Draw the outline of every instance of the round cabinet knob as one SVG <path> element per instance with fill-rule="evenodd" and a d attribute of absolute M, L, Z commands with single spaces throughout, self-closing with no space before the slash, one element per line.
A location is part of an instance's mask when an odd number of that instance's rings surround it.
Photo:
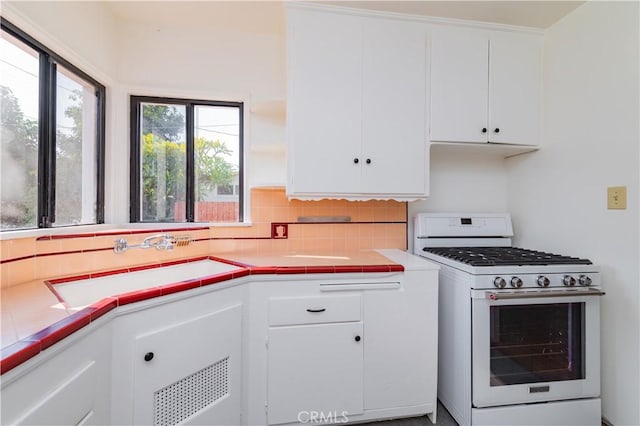
<path fill-rule="evenodd" d="M 544 276 L 540 276 L 537 278 L 537 282 L 538 286 L 544 287 L 548 287 L 550 283 L 550 279 Z"/>
<path fill-rule="evenodd" d="M 494 131 L 495 133 L 499 133 L 500 131 L 500 129 L 499 128 L 495 128 Z"/>
<path fill-rule="evenodd" d="M 585 275 L 581 275 L 578 280 L 578 281 L 581 286 L 590 286 L 592 283 L 592 279 L 589 277 Z"/>
<path fill-rule="evenodd" d="M 576 281 L 574 277 L 567 275 L 565 275 L 563 279 L 563 284 L 566 286 L 574 286 L 576 283 Z"/>
<path fill-rule="evenodd" d="M 487 128 L 482 128 L 482 133 L 486 133 L 487 132 Z"/>
<path fill-rule="evenodd" d="M 369 158 L 366 159 L 366 164 L 371 164 L 372 162 L 373 161 Z"/>
<path fill-rule="evenodd" d="M 493 282 L 494 286 L 498 288 L 505 288 L 506 286 L 506 282 L 504 278 L 500 277 L 496 277 Z"/>
<path fill-rule="evenodd" d="M 511 286 L 515 288 L 519 288 L 522 287 L 523 283 L 523 281 L 518 277 L 512 277 L 510 282 Z"/>
<path fill-rule="evenodd" d="M 356 342 L 360 342 L 361 340 L 361 336 L 357 335 L 356 335 L 354 339 Z"/>
<path fill-rule="evenodd" d="M 358 164 L 359 163 L 359 159 L 358 158 L 354 158 L 353 162 L 355 163 L 353 164 Z"/>
<path fill-rule="evenodd" d="M 149 352 L 144 355 L 144 360 L 147 362 L 151 361 L 154 357 L 154 353 L 153 352 Z"/>

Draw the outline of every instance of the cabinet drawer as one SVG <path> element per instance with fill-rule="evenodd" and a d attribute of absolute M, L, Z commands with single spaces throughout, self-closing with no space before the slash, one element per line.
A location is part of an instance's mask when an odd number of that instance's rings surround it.
<path fill-rule="evenodd" d="M 273 326 L 282 325 L 289 325 L 323 323 L 357 321 L 361 320 L 361 295 L 351 295 L 349 296 L 334 296 L 314 297 L 292 298 L 274 298 L 270 299 L 269 311 L 269 325 Z"/>

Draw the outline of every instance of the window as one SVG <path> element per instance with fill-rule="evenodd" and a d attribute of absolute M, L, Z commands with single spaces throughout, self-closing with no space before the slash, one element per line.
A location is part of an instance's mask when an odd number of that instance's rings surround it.
<path fill-rule="evenodd" d="M 1 204 L 0 213 L 0 229 L 6 230 L 102 223 L 104 219 L 104 110 L 105 87 L 5 20 L 2 20 L 0 46 L 0 104 L 1 108 L 0 139 Z"/>
<path fill-rule="evenodd" d="M 234 102 L 203 101 L 166 98 L 131 96 L 131 222 L 241 222 L 243 218 L 243 103 Z"/>

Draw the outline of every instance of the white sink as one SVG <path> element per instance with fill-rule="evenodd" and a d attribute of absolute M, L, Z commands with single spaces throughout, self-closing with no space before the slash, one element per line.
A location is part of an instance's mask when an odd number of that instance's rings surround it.
<path fill-rule="evenodd" d="M 54 289 L 65 302 L 69 308 L 80 308 L 94 303 L 106 297 L 113 296 L 130 292 L 179 282 L 187 280 L 195 279 L 243 269 L 237 266 L 211 260 L 202 260 L 175 265 L 155 268 L 138 271 L 68 282 L 53 285 Z"/>

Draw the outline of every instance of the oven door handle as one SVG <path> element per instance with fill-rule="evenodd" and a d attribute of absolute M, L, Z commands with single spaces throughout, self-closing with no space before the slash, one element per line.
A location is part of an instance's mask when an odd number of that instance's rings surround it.
<path fill-rule="evenodd" d="M 543 298 L 562 297 L 598 296 L 602 296 L 606 293 L 599 290 L 593 289 L 587 290 L 576 290 L 554 291 L 526 291 L 502 293 L 487 291 L 485 294 L 487 299 L 494 300 L 523 299 Z"/>

